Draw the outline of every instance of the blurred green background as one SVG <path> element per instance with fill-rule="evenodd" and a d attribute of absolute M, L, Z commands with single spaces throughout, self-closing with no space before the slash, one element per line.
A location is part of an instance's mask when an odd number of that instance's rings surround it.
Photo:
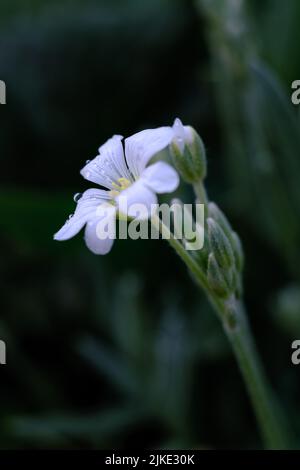
<path fill-rule="evenodd" d="M 7 366 L 0 366 L 0 448 L 72 448 L 79 449 L 112 448 L 261 448 L 254 417 L 235 361 L 215 315 L 176 256 L 164 241 L 117 241 L 110 255 L 97 258 L 86 249 L 81 235 L 66 243 L 54 242 L 52 236 L 74 210 L 73 194 L 90 186 L 78 173 L 86 160 L 95 157 L 98 147 L 114 133 L 129 135 L 145 128 L 171 124 L 176 115 L 199 131 L 207 146 L 209 172 L 207 185 L 210 196 L 224 210 L 243 240 L 246 254 L 245 285 L 246 304 L 253 330 L 270 379 L 288 412 L 290 423 L 300 441 L 300 411 L 299 402 L 300 368 L 291 364 L 291 342 L 300 337 L 300 122 L 299 110 L 291 102 L 291 81 L 299 79 L 300 1 L 252 0 L 120 0 L 100 1 L 0 0 L 0 78 L 7 83 L 7 105 L 0 107 L 1 202 L 1 289 L 0 338 L 7 343 Z M 186 202 L 192 202 L 191 188 L 183 186 L 178 193 Z"/>

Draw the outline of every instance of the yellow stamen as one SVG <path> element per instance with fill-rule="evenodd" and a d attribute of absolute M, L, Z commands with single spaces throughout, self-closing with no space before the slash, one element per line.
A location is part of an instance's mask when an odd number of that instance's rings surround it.
<path fill-rule="evenodd" d="M 131 184 L 131 182 L 126 178 L 122 177 L 117 180 L 117 183 L 112 183 L 112 185 L 114 189 L 110 191 L 110 196 L 113 198 L 117 197 L 121 191 L 122 191 L 128 188 Z"/>

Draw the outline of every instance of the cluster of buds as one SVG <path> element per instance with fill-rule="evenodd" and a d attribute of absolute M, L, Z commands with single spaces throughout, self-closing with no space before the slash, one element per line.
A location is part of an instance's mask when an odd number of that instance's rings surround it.
<path fill-rule="evenodd" d="M 239 298 L 241 295 L 241 277 L 244 261 L 243 252 L 240 239 L 236 232 L 233 231 L 227 219 L 223 213 L 214 202 L 210 202 L 208 206 L 208 215 L 207 222 L 209 251 L 207 269 L 207 277 L 210 288 L 220 297 L 226 298 L 234 294 Z"/>
<path fill-rule="evenodd" d="M 219 297 L 225 299 L 234 294 L 237 298 L 241 296 L 242 285 L 241 276 L 244 261 L 243 252 L 240 240 L 236 232 L 234 232 L 227 218 L 215 203 L 209 202 L 206 209 L 206 216 L 205 225 L 207 236 L 202 252 L 198 254 L 198 260 L 202 267 L 205 271 L 209 288 Z M 170 147 L 174 164 L 182 177 L 187 183 L 191 183 L 195 186 L 202 185 L 207 173 L 207 168 L 205 147 L 201 138 L 197 132 L 190 126 L 183 126 L 180 120 L 176 119 L 173 126 L 174 137 Z"/>

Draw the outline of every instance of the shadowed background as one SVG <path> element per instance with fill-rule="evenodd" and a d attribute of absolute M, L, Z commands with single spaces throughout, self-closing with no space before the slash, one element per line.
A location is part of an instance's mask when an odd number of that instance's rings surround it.
<path fill-rule="evenodd" d="M 300 412 L 298 401 L 300 370 L 291 364 L 291 342 L 300 337 L 300 206 L 299 111 L 290 101 L 292 80 L 299 79 L 300 57 L 298 53 L 300 2 L 221 0 L 83 1 L 2 0 L 0 8 L 0 78 L 7 84 L 7 104 L 0 107 L 1 205 L 1 287 L 0 338 L 7 343 L 7 366 L 0 366 L 0 448 L 189 448 L 259 448 L 261 444 L 245 389 L 223 332 L 203 294 L 199 292 L 179 260 L 164 241 L 117 241 L 109 255 L 98 257 L 88 251 L 80 235 L 66 243 L 53 242 L 53 235 L 74 210 L 73 195 L 91 186 L 78 173 L 86 161 L 96 156 L 98 147 L 113 134 L 129 135 L 145 128 L 171 124 L 176 115 L 199 131 L 208 149 L 208 194 L 226 213 L 243 240 L 246 255 L 245 294 L 250 321 L 271 382 L 287 408 L 292 427 L 300 437 Z M 186 203 L 194 201 L 190 188 L 183 185 L 177 193 Z"/>

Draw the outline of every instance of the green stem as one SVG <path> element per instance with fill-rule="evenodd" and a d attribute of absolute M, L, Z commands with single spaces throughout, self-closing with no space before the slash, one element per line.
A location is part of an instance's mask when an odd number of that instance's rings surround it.
<path fill-rule="evenodd" d="M 154 215 L 151 220 L 154 226 L 160 231 L 163 236 L 175 250 L 182 260 L 193 274 L 199 284 L 206 293 L 210 301 L 222 323 L 235 355 L 251 400 L 266 448 L 273 449 L 284 449 L 288 448 L 287 438 L 285 436 L 284 427 L 278 418 L 279 407 L 278 407 L 270 387 L 265 376 L 252 336 L 242 304 L 234 297 L 226 300 L 222 300 L 211 291 L 207 282 L 205 274 L 195 261 L 185 249 L 179 240 L 174 237 L 167 226 L 165 226 L 158 216 Z"/>
<path fill-rule="evenodd" d="M 192 273 L 193 273 L 197 280 L 204 289 L 208 289 L 208 285 L 206 279 L 206 277 L 198 265 L 191 257 L 185 249 L 179 240 L 175 238 L 168 228 L 159 218 L 155 213 L 151 218 L 151 222 L 155 227 L 162 235 L 163 238 L 168 240 L 169 243 L 187 266 Z"/>
<path fill-rule="evenodd" d="M 243 307 L 234 297 L 230 302 L 231 320 L 226 318 L 226 305 L 215 306 L 219 313 L 223 318 L 223 325 L 228 338 L 231 344 L 241 372 L 260 428 L 265 447 L 269 449 L 288 449 L 288 441 L 284 424 L 281 415 L 280 409 L 265 375 L 247 320 Z"/>
<path fill-rule="evenodd" d="M 206 204 L 208 203 L 208 200 L 205 188 L 203 184 L 203 182 L 202 180 L 197 183 L 195 183 L 193 184 L 193 188 L 197 198 L 201 203 Z"/>

